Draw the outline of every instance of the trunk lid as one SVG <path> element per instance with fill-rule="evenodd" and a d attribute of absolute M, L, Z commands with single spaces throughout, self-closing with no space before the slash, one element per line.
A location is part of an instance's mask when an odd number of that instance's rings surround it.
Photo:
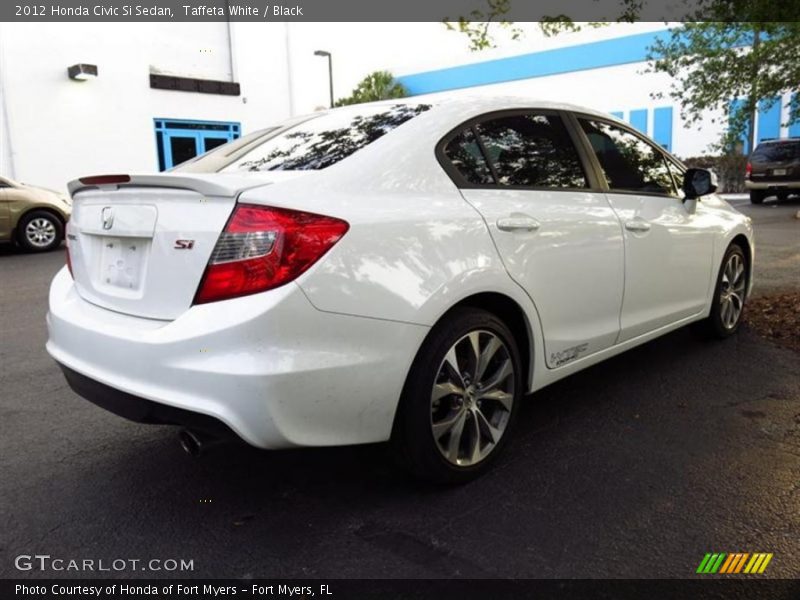
<path fill-rule="evenodd" d="M 136 176 L 121 184 L 85 185 L 78 180 L 68 184 L 73 200 L 73 213 L 67 227 L 67 240 L 76 288 L 81 297 L 92 303 L 121 313 L 162 320 L 174 320 L 191 306 L 213 249 L 231 214 L 239 194 L 246 189 L 293 177 L 298 173 L 284 172 L 247 176 L 201 175 L 186 176 L 169 174 Z"/>

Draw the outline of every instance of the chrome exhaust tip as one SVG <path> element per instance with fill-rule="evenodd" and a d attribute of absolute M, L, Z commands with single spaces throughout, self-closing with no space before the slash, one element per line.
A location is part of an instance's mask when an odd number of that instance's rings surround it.
<path fill-rule="evenodd" d="M 198 458 L 203 455 L 209 444 L 209 440 L 199 433 L 186 429 L 180 431 L 178 435 L 181 447 L 188 455 L 194 458 Z"/>

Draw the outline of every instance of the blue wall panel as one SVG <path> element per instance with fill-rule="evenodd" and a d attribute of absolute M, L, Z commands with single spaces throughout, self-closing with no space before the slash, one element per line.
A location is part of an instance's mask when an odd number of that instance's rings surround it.
<path fill-rule="evenodd" d="M 400 76 L 396 80 L 406 87 L 410 95 L 415 95 L 545 76 L 641 62 L 646 60 L 650 48 L 658 40 L 669 40 L 670 30 L 665 30 L 644 33 L 499 59 Z M 751 36 L 744 35 L 730 44 L 736 48 L 751 44 Z"/>
<path fill-rule="evenodd" d="M 747 124 L 743 133 L 740 139 L 742 144 L 744 154 L 749 154 L 749 145 L 748 141 L 749 135 L 749 124 Z M 740 110 L 744 108 L 745 100 L 743 99 L 735 99 L 730 102 L 730 111 L 731 115 Z"/>
<path fill-rule="evenodd" d="M 789 137 L 800 137 L 800 120 L 790 126 L 788 131 Z M 792 98 L 797 98 L 799 94 L 794 94 Z"/>
<path fill-rule="evenodd" d="M 774 103 L 770 108 L 766 108 L 767 103 L 763 101 L 759 103 L 758 120 L 756 129 L 758 142 L 767 139 L 776 139 L 780 137 L 781 114 L 782 103 L 780 98 L 776 98 Z"/>
<path fill-rule="evenodd" d="M 638 130 L 643 133 L 648 134 L 647 129 L 648 113 L 647 109 L 640 109 L 636 110 L 631 110 L 629 116 L 629 123 Z"/>
<path fill-rule="evenodd" d="M 653 139 L 664 148 L 670 152 L 672 149 L 673 111 L 673 107 L 663 107 L 654 109 L 654 124 Z"/>
<path fill-rule="evenodd" d="M 624 118 L 624 113 L 621 111 L 613 111 L 608 114 L 610 114 L 615 117 L 621 120 Z"/>
<path fill-rule="evenodd" d="M 411 95 L 415 95 L 564 73 L 641 62 L 645 60 L 650 46 L 660 39 L 668 40 L 668 29 L 556 49 L 413 74 L 398 77 L 397 81 L 407 88 Z"/>

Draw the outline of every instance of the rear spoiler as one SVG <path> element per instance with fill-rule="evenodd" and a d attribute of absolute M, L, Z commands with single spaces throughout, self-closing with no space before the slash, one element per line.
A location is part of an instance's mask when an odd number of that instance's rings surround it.
<path fill-rule="evenodd" d="M 69 182 L 67 186 L 71 196 L 88 189 L 116 190 L 120 187 L 155 187 L 190 190 L 208 196 L 235 197 L 244 190 L 265 185 L 271 182 L 252 176 L 220 176 L 216 174 L 205 175 L 197 174 L 182 175 L 166 174 L 123 175 L 102 175 L 83 177 Z"/>

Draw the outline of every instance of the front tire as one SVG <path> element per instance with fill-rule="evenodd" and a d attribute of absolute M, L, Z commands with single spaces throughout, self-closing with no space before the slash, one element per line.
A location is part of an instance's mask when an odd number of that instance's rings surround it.
<path fill-rule="evenodd" d="M 393 451 L 401 463 L 417 476 L 432 482 L 451 484 L 468 482 L 485 472 L 507 444 L 522 393 L 521 359 L 514 337 L 506 325 L 492 313 L 475 308 L 457 308 L 430 332 L 412 364 L 401 398 L 391 440 Z"/>
<path fill-rule="evenodd" d="M 726 250 L 718 276 L 709 317 L 704 321 L 700 323 L 701 330 L 712 338 L 723 339 L 734 334 L 740 326 L 745 307 L 748 279 L 749 266 L 743 250 L 738 244 L 734 243 Z"/>
<path fill-rule="evenodd" d="M 750 190 L 750 202 L 753 204 L 762 204 L 765 198 L 764 192 L 759 190 Z"/>
<path fill-rule="evenodd" d="M 17 241 L 22 248 L 29 252 L 45 252 L 57 248 L 63 240 L 64 228 L 60 219 L 50 212 L 41 210 L 34 210 L 24 215 L 20 221 L 18 227 Z"/>

